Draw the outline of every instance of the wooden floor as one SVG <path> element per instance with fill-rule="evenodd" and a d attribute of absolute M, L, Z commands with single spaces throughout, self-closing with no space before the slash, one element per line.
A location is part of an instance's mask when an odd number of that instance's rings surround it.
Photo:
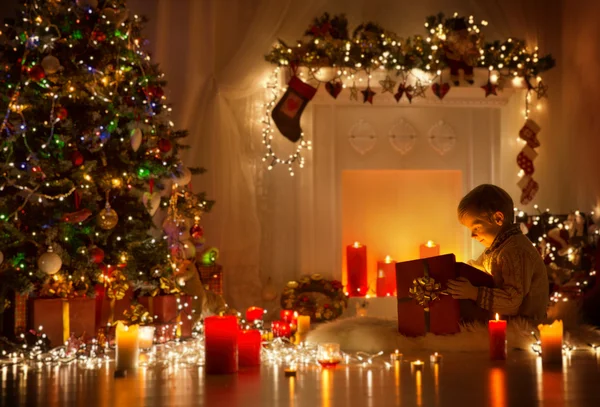
<path fill-rule="evenodd" d="M 70 366 L 48 368 L 38 371 L 13 366 L 1 368 L 2 388 L 0 406 L 79 406 L 83 407 L 192 406 L 326 406 L 463 406 L 467 407 L 492 406 L 600 406 L 600 356 L 587 349 L 574 351 L 561 367 L 553 368 L 542 366 L 541 361 L 530 352 L 512 352 L 505 363 L 490 362 L 486 354 L 446 354 L 441 365 L 426 363 L 422 372 L 413 372 L 407 359 L 424 358 L 428 355 L 414 355 L 390 368 L 381 367 L 339 366 L 334 369 L 323 369 L 319 367 L 300 367 L 295 378 L 285 378 L 282 367 L 264 365 L 259 368 L 241 371 L 235 375 L 205 376 L 201 367 L 189 368 L 140 369 L 136 374 L 124 378 L 114 379 L 111 364 L 99 370 L 86 370 Z"/>

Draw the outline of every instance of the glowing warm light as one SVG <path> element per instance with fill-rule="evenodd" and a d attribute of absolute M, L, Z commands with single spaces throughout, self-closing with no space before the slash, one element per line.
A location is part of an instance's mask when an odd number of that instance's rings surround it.
<path fill-rule="evenodd" d="M 392 260 L 391 256 L 387 255 L 385 258 L 385 263 L 389 263 L 388 264 L 392 262 Z"/>
<path fill-rule="evenodd" d="M 428 240 L 426 244 L 426 246 L 430 248 L 435 247 L 435 245 L 434 241 L 430 240 Z"/>
<path fill-rule="evenodd" d="M 353 247 L 357 248 L 361 247 L 361 244 L 360 243 L 356 241 L 355 243 L 354 241 Z"/>

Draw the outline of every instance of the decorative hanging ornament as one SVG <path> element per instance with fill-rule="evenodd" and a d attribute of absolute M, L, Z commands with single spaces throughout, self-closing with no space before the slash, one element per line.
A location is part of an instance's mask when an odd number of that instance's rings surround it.
<path fill-rule="evenodd" d="M 40 256 L 37 261 L 38 268 L 46 274 L 51 275 L 55 274 L 61 269 L 62 265 L 62 261 L 59 255 L 53 252 L 52 248 L 53 247 L 49 246 L 48 251 Z"/>
<path fill-rule="evenodd" d="M 449 91 L 451 86 L 447 83 L 436 83 L 431 86 L 431 87 L 434 94 L 441 100 L 442 100 Z"/>
<path fill-rule="evenodd" d="M 84 159 L 83 155 L 80 151 L 76 150 L 72 153 L 71 158 L 72 164 L 75 166 L 79 166 L 83 165 L 84 161 Z"/>
<path fill-rule="evenodd" d="M 88 8 L 88 7 L 93 9 L 97 8 L 98 4 L 98 0 L 76 0 L 76 3 L 78 7 L 83 8 Z"/>
<path fill-rule="evenodd" d="M 105 230 L 109 230 L 114 228 L 118 222 L 118 216 L 116 212 L 111 207 L 107 200 L 104 210 L 103 208 L 97 218 L 97 223 L 99 227 Z"/>
<path fill-rule="evenodd" d="M 60 120 L 64 120 L 67 118 L 68 114 L 67 108 L 61 107 L 57 110 L 56 114 L 56 118 Z"/>
<path fill-rule="evenodd" d="M 195 223 L 190 229 L 189 231 L 190 235 L 193 239 L 201 239 L 204 235 L 203 227 L 197 223 Z"/>
<path fill-rule="evenodd" d="M 38 82 L 42 80 L 45 76 L 45 74 L 44 70 L 41 66 L 37 65 L 36 65 L 29 70 L 29 76 L 33 81 Z"/>
<path fill-rule="evenodd" d="M 130 140 L 132 148 L 134 152 L 137 152 L 139 148 L 141 145 L 143 136 L 142 132 L 140 128 L 136 128 L 131 131 L 130 136 L 131 134 L 131 138 Z"/>
<path fill-rule="evenodd" d="M 174 182 L 180 186 L 184 186 L 190 183 L 192 178 L 192 175 L 190 170 L 186 167 L 182 165 L 179 165 L 176 173 L 173 174 L 173 176 Z"/>
<path fill-rule="evenodd" d="M 97 264 L 101 263 L 104 259 L 105 255 L 104 251 L 100 248 L 98 247 L 94 247 L 90 249 L 89 253 L 90 259 L 93 263 Z"/>
<path fill-rule="evenodd" d="M 145 192 L 142 197 L 142 201 L 144 205 L 150 216 L 154 216 L 160 205 L 161 199 L 160 194 L 156 192 L 153 193 Z"/>
<path fill-rule="evenodd" d="M 370 102 L 368 103 L 373 104 L 373 99 L 376 94 L 375 92 L 371 90 L 370 86 L 367 86 L 367 88 L 361 92 L 363 95 L 363 103 Z"/>
<path fill-rule="evenodd" d="M 341 92 L 343 88 L 343 86 L 342 82 L 338 80 L 334 80 L 327 83 L 326 82 L 325 88 L 328 94 L 330 94 L 335 100 L 337 97 Z"/>
<path fill-rule="evenodd" d="M 41 62 L 41 66 L 43 69 L 46 75 L 52 75 L 56 73 L 62 68 L 59 59 L 52 55 L 48 55 L 43 58 Z"/>
<path fill-rule="evenodd" d="M 161 152 L 166 153 L 172 150 L 172 144 L 170 140 L 163 138 L 158 141 L 158 147 Z"/>

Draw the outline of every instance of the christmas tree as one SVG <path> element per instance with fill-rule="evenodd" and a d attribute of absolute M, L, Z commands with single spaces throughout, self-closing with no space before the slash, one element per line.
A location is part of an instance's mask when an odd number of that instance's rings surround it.
<path fill-rule="evenodd" d="M 143 47 L 142 30 L 145 20 L 129 12 L 125 0 L 25 0 L 16 21 L 6 21 L 0 35 L 0 262 L 0 283 L 5 290 L 45 297 L 63 297 L 93 294 L 94 284 L 115 281 L 130 281 L 145 294 L 175 291 L 173 274 L 181 260 L 194 256 L 196 247 L 202 244 L 202 230 L 198 222 L 202 213 L 210 209 L 212 202 L 206 201 L 203 193 L 191 193 L 191 175 L 204 171 L 185 167 L 179 157 L 186 131 L 176 130 L 169 118 L 170 107 L 166 103 L 163 75 Z M 157 228 L 152 221 L 158 208 L 167 211 L 166 221 Z"/>

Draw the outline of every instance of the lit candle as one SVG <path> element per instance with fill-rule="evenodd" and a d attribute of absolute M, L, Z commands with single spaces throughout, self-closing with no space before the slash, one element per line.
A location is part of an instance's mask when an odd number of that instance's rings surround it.
<path fill-rule="evenodd" d="M 261 320 L 263 317 L 264 313 L 264 309 L 262 308 L 253 306 L 253 307 L 248 308 L 246 311 L 246 321 L 248 322 L 252 322 L 256 320 Z"/>
<path fill-rule="evenodd" d="M 540 336 L 542 351 L 542 361 L 545 363 L 562 363 L 563 330 L 563 324 L 562 320 L 556 320 L 550 325 L 539 325 L 538 328 L 540 332 Z"/>
<path fill-rule="evenodd" d="M 393 362 L 402 362 L 403 356 L 403 354 L 398 352 L 400 351 L 397 349 L 396 348 L 395 352 L 390 354 L 390 360 Z"/>
<path fill-rule="evenodd" d="M 411 362 L 411 368 L 415 371 L 422 371 L 423 369 L 424 364 L 422 361 L 419 360 Z"/>
<path fill-rule="evenodd" d="M 342 355 L 340 349 L 340 345 L 337 343 L 323 343 L 318 345 L 317 352 L 317 360 L 320 365 L 326 368 L 330 367 L 334 367 L 339 364 L 342 359 Z"/>
<path fill-rule="evenodd" d="M 310 329 L 310 316 L 306 315 L 300 315 L 298 316 L 297 325 L 297 332 L 301 334 L 307 333 Z"/>
<path fill-rule="evenodd" d="M 421 244 L 420 247 L 420 257 L 421 259 L 438 256 L 440 255 L 440 246 L 436 244 L 431 240 L 430 240 L 425 243 L 426 244 Z"/>
<path fill-rule="evenodd" d="M 347 279 L 347 290 L 350 297 L 363 297 L 366 295 L 368 287 L 367 278 L 367 247 L 356 241 L 353 245 L 349 245 L 346 247 Z"/>
<path fill-rule="evenodd" d="M 243 330 L 239 332 L 238 339 L 238 347 L 239 365 L 240 367 L 247 366 L 258 366 L 261 362 L 261 333 L 257 330 Z"/>
<path fill-rule="evenodd" d="M 442 355 L 437 352 L 433 353 L 435 354 L 430 355 L 430 362 L 433 363 L 441 363 L 442 361 Z"/>
<path fill-rule="evenodd" d="M 287 377 L 296 377 L 297 370 L 295 364 L 291 364 L 291 365 L 285 368 L 284 371 L 284 376 Z"/>
<path fill-rule="evenodd" d="M 155 326 L 139 326 L 139 347 L 144 349 L 148 349 L 153 346 L 153 342 L 155 330 Z"/>
<path fill-rule="evenodd" d="M 206 318 L 204 322 L 205 340 L 205 370 L 207 374 L 233 373 L 238 370 L 238 325 L 236 316 L 211 316 Z"/>
<path fill-rule="evenodd" d="M 127 326 L 120 322 L 116 326 L 116 352 L 115 359 L 116 363 L 115 370 L 119 372 L 132 369 L 136 369 L 138 365 L 139 351 L 139 334 L 138 325 Z"/>
<path fill-rule="evenodd" d="M 507 349 L 506 330 L 507 322 L 504 320 L 499 320 L 499 316 L 500 315 L 496 314 L 496 320 L 490 320 L 488 326 L 489 336 L 490 356 L 491 360 L 505 360 L 507 355 Z"/>
<path fill-rule="evenodd" d="M 384 261 L 377 261 L 377 297 L 391 296 L 396 295 L 396 262 L 392 260 L 388 254 Z"/>
<path fill-rule="evenodd" d="M 286 337 L 286 338 L 290 337 L 291 333 L 290 323 L 283 321 L 273 321 L 272 323 L 272 327 L 273 337 L 277 338 L 278 337 Z"/>

